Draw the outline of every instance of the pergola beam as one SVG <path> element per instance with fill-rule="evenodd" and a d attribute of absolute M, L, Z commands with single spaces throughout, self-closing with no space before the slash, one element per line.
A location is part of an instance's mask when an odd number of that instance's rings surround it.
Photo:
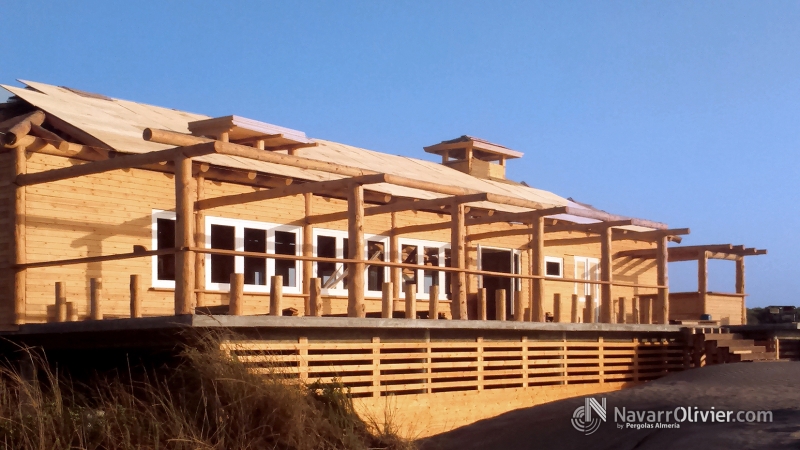
<path fill-rule="evenodd" d="M 609 228 L 622 226 L 637 225 L 633 219 L 625 219 L 621 220 L 618 220 L 606 222 L 597 222 L 586 224 L 573 223 L 558 225 L 554 225 L 546 228 L 544 233 L 565 232 L 585 232 L 601 234 L 605 229 Z"/>
<path fill-rule="evenodd" d="M 669 262 L 674 262 L 696 260 L 701 253 L 708 252 L 710 259 L 719 259 L 734 260 L 738 256 L 754 256 L 767 254 L 767 250 L 763 249 L 749 248 L 742 246 L 735 246 L 731 244 L 725 244 L 721 245 L 707 245 L 680 247 L 671 247 L 669 250 Z M 614 256 L 618 258 L 625 257 L 647 259 L 656 259 L 656 249 L 638 249 L 618 252 Z"/>
<path fill-rule="evenodd" d="M 559 214 L 570 213 L 570 208 L 565 206 L 559 206 L 557 207 L 520 212 L 508 212 L 496 213 L 490 216 L 473 218 L 466 220 L 466 225 L 471 226 L 502 222 L 527 223 L 536 223 L 540 217 Z"/>
<path fill-rule="evenodd" d="M 205 210 L 224 206 L 247 203 L 309 193 L 316 194 L 348 188 L 354 184 L 362 185 L 386 182 L 386 174 L 372 174 L 333 180 L 295 184 L 288 186 L 241 194 L 235 194 L 201 200 L 196 203 L 196 210 Z"/>
<path fill-rule="evenodd" d="M 426 200 L 403 200 L 393 203 L 364 209 L 364 215 L 367 216 L 412 210 L 440 210 L 451 205 L 456 204 L 486 201 L 487 193 L 456 196 Z M 306 217 L 307 223 L 311 224 L 326 223 L 346 219 L 347 215 L 345 212 L 332 213 Z"/>
<path fill-rule="evenodd" d="M 26 186 L 52 182 L 84 176 L 102 173 L 115 170 L 135 168 L 151 164 L 156 164 L 162 162 L 173 161 L 178 156 L 190 158 L 211 154 L 215 151 L 212 143 L 189 146 L 139 154 L 130 154 L 116 157 L 112 159 L 101 160 L 79 165 L 33 173 L 22 174 L 16 177 L 15 184 L 19 186 Z"/>

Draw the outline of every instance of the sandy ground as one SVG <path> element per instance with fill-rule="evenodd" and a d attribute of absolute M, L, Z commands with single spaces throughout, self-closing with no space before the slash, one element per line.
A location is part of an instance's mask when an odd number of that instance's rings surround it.
<path fill-rule="evenodd" d="M 510 450 L 535 449 L 612 449 L 616 450 L 637 449 L 716 449 L 783 448 L 800 449 L 800 362 L 765 362 L 716 365 L 673 374 L 637 387 L 606 394 L 608 417 L 595 433 L 587 436 L 572 427 L 571 418 L 576 408 L 584 404 L 584 398 L 569 399 L 511 412 L 419 441 L 423 450 L 505 449 Z M 619 429 L 614 417 L 614 408 L 633 410 L 673 410 L 679 406 L 690 406 L 710 410 L 772 410 L 773 423 L 680 423 L 680 429 Z"/>

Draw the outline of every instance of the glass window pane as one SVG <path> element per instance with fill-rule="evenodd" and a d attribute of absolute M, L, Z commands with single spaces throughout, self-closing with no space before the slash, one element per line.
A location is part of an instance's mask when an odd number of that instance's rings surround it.
<path fill-rule="evenodd" d="M 275 260 L 275 275 L 279 275 L 283 277 L 283 286 L 288 287 L 295 287 L 297 284 L 297 260 Z M 297 241 L 297 234 L 293 232 L 275 231 L 275 254 L 296 255 Z"/>
<path fill-rule="evenodd" d="M 367 289 L 370 291 L 382 291 L 382 286 L 384 282 L 385 274 L 384 266 L 378 266 L 370 265 L 367 270 Z M 367 257 L 372 260 L 385 261 L 385 243 L 378 241 L 368 241 L 367 246 Z"/>
<path fill-rule="evenodd" d="M 212 254 L 210 258 L 211 260 L 211 282 L 216 283 L 229 283 L 231 274 L 235 271 L 235 260 L 233 255 L 218 255 Z M 235 228 L 231 226 L 215 225 L 211 225 L 211 248 L 216 249 L 235 250 Z"/>
<path fill-rule="evenodd" d="M 170 219 L 159 219 L 157 221 L 157 229 L 156 233 L 157 241 L 157 249 L 175 248 L 175 221 Z M 175 254 L 157 255 L 157 280 L 175 280 Z"/>
<path fill-rule="evenodd" d="M 427 266 L 439 267 L 439 248 L 424 247 L 424 259 L 423 264 Z M 434 285 L 439 286 L 439 271 L 431 270 L 424 270 L 424 291 L 422 292 L 429 293 L 430 291 L 430 287 Z"/>
<path fill-rule="evenodd" d="M 328 236 L 317 236 L 317 246 L 317 257 L 336 258 L 336 238 Z M 336 271 L 336 263 L 332 262 L 317 262 L 317 277 L 321 278 L 322 285 L 326 284 Z"/>
<path fill-rule="evenodd" d="M 546 261 L 546 275 L 559 277 L 562 276 L 561 271 L 561 263 L 556 261 Z"/>
<path fill-rule="evenodd" d="M 266 267 L 266 258 L 250 257 L 245 256 L 244 259 L 244 283 L 251 285 L 266 285 L 267 272 Z M 249 252 L 262 253 L 266 253 L 266 230 L 244 228 L 244 251 Z"/>
<path fill-rule="evenodd" d="M 417 246 L 409 245 L 403 245 L 401 248 L 401 262 L 407 264 L 418 264 L 417 250 Z M 401 287 L 405 293 L 405 285 L 410 283 L 417 284 L 417 270 L 410 268 L 402 268 L 402 274 Z"/>

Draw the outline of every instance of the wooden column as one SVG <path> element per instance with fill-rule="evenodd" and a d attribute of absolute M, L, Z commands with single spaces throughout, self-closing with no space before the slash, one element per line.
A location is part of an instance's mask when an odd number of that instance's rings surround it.
<path fill-rule="evenodd" d="M 410 283 L 405 285 L 405 317 L 408 319 L 416 319 L 416 284 Z"/>
<path fill-rule="evenodd" d="M 304 260 L 302 263 L 302 287 L 304 295 L 304 310 L 303 315 L 312 315 L 312 311 L 310 295 L 312 287 L 311 283 L 313 271 L 313 262 L 310 260 Z M 302 255 L 305 257 L 312 257 L 314 244 L 313 239 L 313 226 L 306 221 L 303 226 L 303 234 Z M 304 193 L 305 213 L 306 218 L 311 216 L 313 212 L 313 195 L 310 193 Z"/>
<path fill-rule="evenodd" d="M 544 265 L 544 217 L 538 216 L 532 225 L 531 254 L 531 274 L 535 276 L 543 276 L 545 272 Z M 531 320 L 534 322 L 541 322 L 545 321 L 543 304 L 544 300 L 544 280 L 540 278 L 531 279 L 532 292 L 531 293 Z"/>
<path fill-rule="evenodd" d="M 601 285 L 600 306 L 600 314 L 599 321 L 602 323 L 611 323 L 612 309 L 612 287 L 610 283 L 612 280 L 612 227 L 606 227 L 602 230 L 601 237 L 601 254 L 600 269 L 601 281 L 609 282 Z"/>
<path fill-rule="evenodd" d="M 393 282 L 384 282 L 382 286 L 382 318 L 392 318 L 393 308 L 393 304 L 392 300 L 393 294 Z"/>
<path fill-rule="evenodd" d="M 390 267 L 390 280 L 393 286 L 392 295 L 393 311 L 399 311 L 399 303 L 401 283 L 401 269 L 398 267 Z M 399 239 L 395 231 L 397 227 L 397 220 L 396 213 L 392 211 L 391 216 L 390 245 L 390 261 L 395 262 L 400 262 L 399 249 Z"/>
<path fill-rule="evenodd" d="M 135 274 L 130 276 L 130 318 L 138 318 L 142 317 L 142 311 L 141 307 L 142 297 L 141 289 L 140 276 Z"/>
<path fill-rule="evenodd" d="M 56 322 L 66 322 L 68 319 L 68 314 L 66 298 L 65 286 L 65 282 L 55 282 L 55 302 L 56 318 Z"/>
<path fill-rule="evenodd" d="M 620 297 L 619 300 L 619 316 L 617 322 L 618 323 L 622 324 L 626 324 L 627 322 L 627 299 L 624 297 Z"/>
<path fill-rule="evenodd" d="M 192 160 L 181 154 L 175 157 L 175 187 L 176 207 L 175 242 L 176 248 L 175 261 L 175 315 L 194 314 L 195 263 L 194 254 L 188 249 L 194 246 L 193 230 L 194 226 L 194 185 L 192 177 Z"/>
<path fill-rule="evenodd" d="M 196 296 L 196 306 L 205 306 L 205 295 L 203 291 L 206 285 L 205 280 L 205 265 L 206 255 L 202 254 L 195 254 L 195 288 L 197 289 Z M 205 212 L 202 210 L 195 212 L 195 237 L 194 244 L 198 247 L 205 247 Z M 196 179 L 196 189 L 195 196 L 196 200 L 202 200 L 204 197 L 204 191 L 205 177 L 200 173 Z"/>
<path fill-rule="evenodd" d="M 495 294 L 496 320 L 501 321 L 506 321 L 506 289 L 496 289 Z"/>
<path fill-rule="evenodd" d="M 321 278 L 312 278 L 311 282 L 309 298 L 311 310 L 310 315 L 317 317 L 321 317 L 323 308 L 322 302 L 321 291 Z"/>
<path fill-rule="evenodd" d="M 487 320 L 487 303 L 486 288 L 479 288 L 477 294 L 477 319 L 483 321 Z"/>
<path fill-rule="evenodd" d="M 439 297 L 438 293 L 439 289 L 437 285 L 431 285 L 429 292 L 429 319 L 438 320 L 438 315 Z"/>
<path fill-rule="evenodd" d="M 513 291 L 513 305 L 514 309 L 513 316 L 513 320 L 520 322 L 524 320 L 525 307 L 523 301 L 523 295 L 522 291 Z M 511 283 L 514 283 L 513 279 Z"/>
<path fill-rule="evenodd" d="M 557 323 L 564 322 L 561 318 L 562 311 L 561 296 L 559 293 L 555 293 L 553 303 L 553 321 Z"/>
<path fill-rule="evenodd" d="M 271 277 L 270 296 L 270 305 L 269 307 L 270 315 L 275 316 L 282 316 L 282 297 L 283 279 L 282 275 L 275 275 Z"/>
<path fill-rule="evenodd" d="M 579 302 L 579 298 L 577 294 L 573 294 L 571 300 L 571 306 L 570 319 L 571 323 L 578 323 Z"/>
<path fill-rule="evenodd" d="M 465 208 L 464 204 L 458 203 L 454 203 L 451 207 L 451 259 L 453 266 L 462 269 L 466 269 L 466 244 L 465 237 L 466 233 L 465 224 Z M 467 307 L 466 276 L 465 272 L 456 272 L 451 275 L 452 285 L 451 289 L 454 315 L 453 313 L 453 319 L 460 320 L 467 320 Z"/>
<path fill-rule="evenodd" d="M 668 276 L 668 246 L 667 248 L 668 239 L 665 235 L 658 239 L 657 246 L 657 256 L 656 260 L 657 266 L 657 284 L 665 287 L 658 288 L 658 303 L 661 309 L 659 313 L 661 316 L 664 324 L 669 324 L 669 299 Z"/>
<path fill-rule="evenodd" d="M 736 283 L 735 290 L 736 288 L 736 293 L 741 294 L 742 310 L 742 324 L 745 325 L 747 324 L 747 315 L 745 291 L 745 273 L 744 256 L 738 256 L 735 262 L 736 266 L 735 273 Z"/>
<path fill-rule="evenodd" d="M 584 323 L 594 323 L 595 321 L 594 301 L 591 295 L 586 295 L 585 298 L 584 319 Z"/>
<path fill-rule="evenodd" d="M 365 260 L 365 244 L 363 231 L 364 211 L 364 190 L 362 185 L 352 185 L 348 191 L 348 236 L 349 258 L 361 261 Z M 365 281 L 365 262 L 348 263 L 348 317 L 365 317 L 364 303 Z"/>
<path fill-rule="evenodd" d="M 26 188 L 23 186 L 14 186 L 15 197 L 13 211 L 14 216 L 13 257 L 12 262 L 17 265 L 26 263 Z M 14 288 L 13 296 L 14 300 L 14 323 L 18 325 L 25 324 L 26 320 L 26 273 L 25 269 L 14 269 L 14 280 L 13 284 Z M 19 146 L 14 149 L 14 176 L 21 175 L 26 173 L 26 147 Z"/>
<path fill-rule="evenodd" d="M 708 254 L 705 250 L 698 253 L 698 290 L 702 313 L 707 314 L 707 302 L 708 280 Z M 719 318 L 712 317 L 712 319 L 717 319 Z"/>
<path fill-rule="evenodd" d="M 230 277 L 229 306 L 229 315 L 242 315 L 243 309 L 243 289 L 244 283 L 243 278 L 243 274 L 233 273 Z"/>
<path fill-rule="evenodd" d="M 640 301 L 638 296 L 633 296 L 632 299 L 632 313 L 633 319 L 632 323 L 634 324 L 638 324 L 641 322 L 640 311 Z"/>

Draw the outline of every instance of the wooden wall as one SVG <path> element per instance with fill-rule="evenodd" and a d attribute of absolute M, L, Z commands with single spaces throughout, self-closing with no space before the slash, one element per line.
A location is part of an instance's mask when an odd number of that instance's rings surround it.
<path fill-rule="evenodd" d="M 14 190 L 11 185 L 0 189 L 0 231 L 0 261 L 10 266 L 15 263 L 13 246 L 14 238 Z M 12 324 L 14 319 L 14 299 L 13 292 L 14 274 L 13 270 L 7 268 L 0 271 L 0 328 Z M 0 183 L 8 183 L 14 179 L 14 151 L 0 154 Z"/>
<path fill-rule="evenodd" d="M 174 183 L 172 174 L 134 169 L 126 171 L 118 171 L 27 187 L 27 262 L 33 262 L 130 252 L 134 244 L 152 248 L 152 210 L 174 210 Z M 54 317 L 54 284 L 58 281 L 66 282 L 67 300 L 75 303 L 79 317 L 88 315 L 89 279 L 96 276 L 103 279 L 103 313 L 108 316 L 126 316 L 129 311 L 129 275 L 139 274 L 146 289 L 143 304 L 143 315 L 170 315 L 174 311 L 172 290 L 151 289 L 151 257 L 127 260 L 35 269 L 29 269 L 27 279 L 27 322 L 42 322 Z M 303 196 L 295 196 L 243 205 L 228 206 L 208 211 L 206 215 L 301 226 L 305 211 Z M 563 257 L 565 277 L 574 277 L 574 255 L 600 258 L 599 239 L 581 234 L 560 233 L 546 236 L 550 239 L 578 238 L 573 245 L 545 246 L 545 255 Z M 614 279 L 655 284 L 655 265 L 651 260 L 614 259 Z M 530 264 L 527 235 L 483 240 L 480 245 L 521 250 L 522 273 L 530 273 Z M 31 152 L 27 165 L 29 173 L 77 164 L 74 160 Z M 553 312 L 553 293 L 560 293 L 566 306 L 576 289 L 575 283 L 546 281 L 544 311 Z M 397 213 L 397 227 L 448 221 L 449 215 L 424 212 Z M 252 191 L 252 187 L 206 180 L 204 186 L 206 198 Z M 388 236 L 391 225 L 390 214 L 365 217 L 365 233 Z M 345 200 L 314 197 L 312 214 L 322 214 L 346 210 Z M 9 325 L 14 307 L 9 302 L 12 287 L 6 274 L 0 281 L 4 299 L 0 309 L 0 323 Z M 244 314 L 264 313 L 269 300 L 266 295 L 245 294 Z M 449 242 L 450 229 L 403 235 L 407 238 Z M 346 298 L 325 300 L 325 314 L 346 312 Z M 648 243 L 614 241 L 613 251 L 653 247 Z M 0 197 L 0 211 L 5 211 L 0 220 L 10 221 L 9 192 L 8 186 Z M 511 227 L 507 223 L 469 227 L 468 234 Z M 286 294 L 284 306 L 303 310 L 303 297 Z M 227 293 L 208 293 L 205 304 L 227 304 Z M 468 244 L 468 266 L 477 269 L 477 242 Z M 613 297 L 630 296 L 645 291 L 614 286 Z M 318 225 L 324 229 L 347 230 L 346 220 Z M 0 234 L 0 251 L 9 252 L 11 233 Z M 380 298 L 365 300 L 368 311 L 380 311 Z M 468 290 L 473 299 L 477 288 L 477 276 L 468 276 Z M 9 174 L 10 153 L 0 156 L 3 174 Z M 523 279 L 522 290 L 526 304 L 530 294 L 530 283 Z M 562 320 L 568 321 L 569 309 L 562 308 Z M 449 306 L 445 305 L 440 310 L 449 311 Z"/>

